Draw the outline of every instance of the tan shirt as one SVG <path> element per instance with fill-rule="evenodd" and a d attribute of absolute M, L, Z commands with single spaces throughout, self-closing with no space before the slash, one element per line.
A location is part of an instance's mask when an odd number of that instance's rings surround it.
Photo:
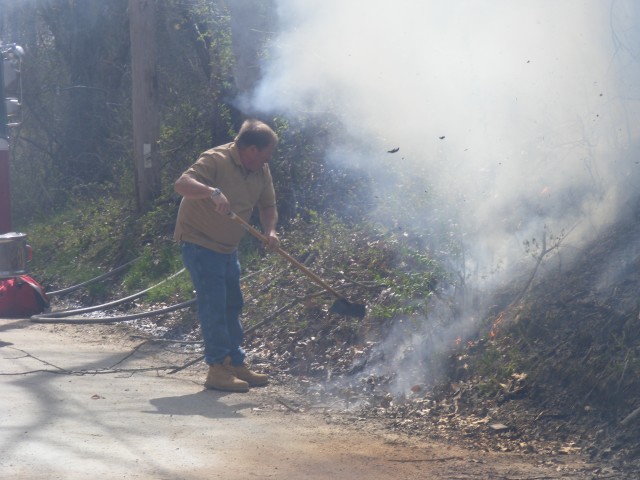
<path fill-rule="evenodd" d="M 219 188 L 229 200 L 232 211 L 245 220 L 248 221 L 256 204 L 260 208 L 276 206 L 275 194 L 271 175 L 268 164 L 264 164 L 261 170 L 254 172 L 248 170 L 241 164 L 237 146 L 233 142 L 205 151 L 185 173 L 196 180 L 209 186 Z M 179 209 L 174 235 L 174 239 L 178 242 L 187 241 L 221 253 L 231 253 L 236 250 L 245 230 L 241 226 L 215 211 L 215 204 L 210 198 L 202 199 L 192 199 L 182 198 Z"/>

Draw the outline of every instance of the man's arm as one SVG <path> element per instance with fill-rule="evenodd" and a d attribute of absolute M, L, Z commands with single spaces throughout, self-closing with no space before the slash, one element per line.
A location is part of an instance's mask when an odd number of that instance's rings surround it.
<path fill-rule="evenodd" d="M 213 188 L 198 181 L 192 177 L 186 174 L 182 174 L 175 183 L 174 186 L 175 191 L 182 196 L 189 199 L 202 199 L 211 196 L 214 190 Z"/>
<path fill-rule="evenodd" d="M 200 199 L 211 198 L 214 203 L 215 203 L 217 212 L 225 215 L 230 212 L 230 205 L 228 200 L 223 193 L 216 189 L 200 182 L 187 174 L 183 173 L 174 184 L 175 192 L 188 199 Z"/>
<path fill-rule="evenodd" d="M 281 245 L 276 232 L 276 228 L 278 217 L 277 208 L 274 206 L 269 207 L 259 208 L 260 221 L 265 235 L 269 239 L 266 247 L 269 251 Z"/>

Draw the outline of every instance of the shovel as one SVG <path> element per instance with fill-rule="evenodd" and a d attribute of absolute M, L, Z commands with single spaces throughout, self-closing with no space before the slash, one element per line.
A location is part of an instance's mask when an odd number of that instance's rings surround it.
<path fill-rule="evenodd" d="M 322 279 L 285 251 L 279 247 L 276 247 L 276 252 L 310 278 L 330 293 L 334 295 L 337 299 L 330 308 L 330 312 L 338 314 L 360 318 L 364 317 L 366 313 L 365 305 L 353 303 L 349 301 Z M 269 242 L 267 237 L 234 213 L 230 211 L 229 218 L 239 224 L 251 234 L 265 243 Z"/>

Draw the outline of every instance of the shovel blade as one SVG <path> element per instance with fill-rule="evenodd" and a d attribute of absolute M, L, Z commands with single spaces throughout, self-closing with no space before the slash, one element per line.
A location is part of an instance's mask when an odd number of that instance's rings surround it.
<path fill-rule="evenodd" d="M 360 304 L 352 303 L 347 300 L 343 298 L 340 298 L 334 302 L 329 311 L 332 313 L 360 318 L 363 318 L 366 314 L 366 310 L 365 305 Z"/>

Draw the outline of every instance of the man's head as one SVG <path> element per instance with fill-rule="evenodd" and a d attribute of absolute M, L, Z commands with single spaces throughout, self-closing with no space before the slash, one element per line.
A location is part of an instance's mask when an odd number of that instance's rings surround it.
<path fill-rule="evenodd" d="M 269 161 L 278 142 L 278 136 L 269 126 L 258 120 L 250 119 L 244 121 L 235 140 L 242 164 L 250 171 L 257 171 L 261 169 L 263 165 Z"/>

